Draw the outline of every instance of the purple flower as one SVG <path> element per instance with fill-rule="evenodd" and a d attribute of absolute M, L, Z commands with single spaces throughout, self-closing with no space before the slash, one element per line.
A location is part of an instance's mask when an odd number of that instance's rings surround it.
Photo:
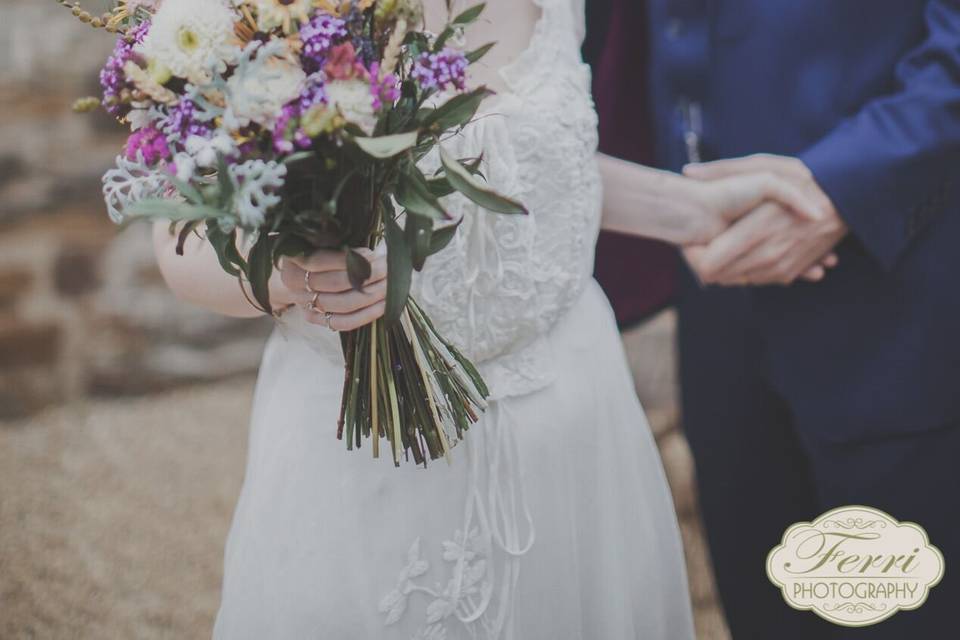
<path fill-rule="evenodd" d="M 297 101 L 298 106 L 301 114 L 316 105 L 323 103 L 327 100 L 322 78 L 319 74 L 308 78 L 308 82 Z"/>
<path fill-rule="evenodd" d="M 300 127 L 299 118 L 311 108 L 317 105 L 326 103 L 327 99 L 323 84 L 321 75 L 317 74 L 310 77 L 307 85 L 298 98 L 284 106 L 274 128 L 273 135 L 274 150 L 278 153 L 283 154 L 291 153 L 298 149 L 308 149 L 313 142 Z"/>
<path fill-rule="evenodd" d="M 150 28 L 150 22 L 143 22 L 118 39 L 114 50 L 101 71 L 99 77 L 104 97 L 103 103 L 110 114 L 116 117 L 123 117 L 129 110 L 129 106 L 122 103 L 120 96 L 127 84 L 123 68 L 126 63 L 134 58 L 134 46 L 142 42 Z"/>
<path fill-rule="evenodd" d="M 170 159 L 171 153 L 166 141 L 164 134 L 153 125 L 149 125 L 132 133 L 127 141 L 124 154 L 129 161 L 136 161 L 141 153 L 145 164 L 153 166 L 164 160 Z"/>
<path fill-rule="evenodd" d="M 379 110 L 386 104 L 392 104 L 400 97 L 399 80 L 395 74 L 386 74 L 381 79 L 379 63 L 375 63 L 370 67 L 371 89 L 371 93 L 373 100 L 373 106 L 374 110 Z"/>
<path fill-rule="evenodd" d="M 462 92 L 466 86 L 466 72 L 468 65 L 466 57 L 463 53 L 451 48 L 445 48 L 437 53 L 422 53 L 415 62 L 412 76 L 424 90 L 443 90 L 451 86 Z"/>
<path fill-rule="evenodd" d="M 359 59 L 366 64 L 370 64 L 375 60 L 376 56 L 375 50 L 373 42 L 366 32 L 366 25 L 365 10 L 361 9 L 357 2 L 352 2 L 349 12 L 344 17 L 347 31 Z"/>
<path fill-rule="evenodd" d="M 202 121 L 196 117 L 196 104 L 190 99 L 183 96 L 169 111 L 166 117 L 160 121 L 160 129 L 169 137 L 175 137 L 182 142 L 192 135 L 208 138 L 213 134 L 213 127 L 208 123 Z"/>
<path fill-rule="evenodd" d="M 345 38 L 348 34 L 344 20 L 321 11 L 308 23 L 300 29 L 300 36 L 303 43 L 302 58 L 305 69 L 309 72 L 314 72 L 321 69 L 329 52 L 337 41 Z"/>

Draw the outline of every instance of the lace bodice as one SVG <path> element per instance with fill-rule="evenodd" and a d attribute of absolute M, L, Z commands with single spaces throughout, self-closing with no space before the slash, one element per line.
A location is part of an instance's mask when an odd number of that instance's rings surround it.
<path fill-rule="evenodd" d="M 484 156 L 483 175 L 496 191 L 521 201 L 530 211 L 529 216 L 510 216 L 487 212 L 457 193 L 444 201 L 452 216 L 464 218 L 455 238 L 445 250 L 431 257 L 414 280 L 412 294 L 443 334 L 476 362 L 488 385 L 493 399 L 527 394 L 549 384 L 553 376 L 552 357 L 545 336 L 553 324 L 576 302 L 591 277 L 601 209 L 601 185 L 596 163 L 597 117 L 591 98 L 589 69 L 579 54 L 585 27 L 583 0 L 533 0 L 543 10 L 528 48 L 513 63 L 499 71 L 508 89 L 488 101 L 472 124 L 443 144 L 446 150 L 461 158 Z M 327 330 L 307 324 L 300 313 L 286 315 L 283 324 L 335 359 L 339 356 L 339 342 Z M 423 163 L 439 162 L 429 156 Z"/>
<path fill-rule="evenodd" d="M 524 203 L 531 212 L 529 216 L 506 216 L 485 211 L 457 194 L 445 201 L 451 212 L 464 220 L 452 245 L 428 260 L 425 270 L 414 281 L 413 295 L 428 312 L 442 334 L 463 349 L 479 365 L 495 397 L 524 394 L 548 384 L 551 368 L 544 336 L 556 320 L 578 299 L 591 275 L 601 209 L 601 185 L 596 164 L 597 120 L 591 97 L 589 70 L 579 54 L 584 27 L 583 0 L 536 0 L 543 12 L 527 51 L 500 72 L 509 90 L 492 99 L 472 125 L 443 146 L 462 158 L 484 156 L 483 175 L 495 189 Z"/>

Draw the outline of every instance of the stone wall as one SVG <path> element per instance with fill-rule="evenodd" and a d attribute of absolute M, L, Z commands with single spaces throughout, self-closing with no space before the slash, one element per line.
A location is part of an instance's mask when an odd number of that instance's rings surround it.
<path fill-rule="evenodd" d="M 23 416 L 54 403 L 85 397 L 143 393 L 192 381 L 218 378 L 255 369 L 267 323 L 224 319 L 177 303 L 164 288 L 153 261 L 148 229 L 135 227 L 120 233 L 108 222 L 100 196 L 100 176 L 112 163 L 124 139 L 122 129 L 103 114 L 78 116 L 69 109 L 75 97 L 97 93 L 97 72 L 113 45 L 112 36 L 81 24 L 53 0 L 5 0 L 0 10 L 0 181 L 0 417 Z M 96 11 L 106 3 L 88 2 L 84 7 Z"/>

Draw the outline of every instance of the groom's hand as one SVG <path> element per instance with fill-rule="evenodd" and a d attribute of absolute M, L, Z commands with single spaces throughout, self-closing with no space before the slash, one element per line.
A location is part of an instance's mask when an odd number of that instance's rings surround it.
<path fill-rule="evenodd" d="M 797 216 L 776 202 L 764 203 L 732 225 L 729 229 L 705 246 L 690 247 L 684 250 L 688 262 L 704 283 L 733 286 L 778 284 L 787 285 L 799 279 L 817 280 L 825 276 L 825 269 L 836 265 L 836 256 L 831 253 L 841 239 L 848 233 L 848 229 L 828 197 L 817 184 L 810 170 L 798 159 L 768 155 L 756 155 L 743 158 L 691 165 L 685 168 L 684 175 L 701 180 L 713 180 L 751 173 L 772 173 L 790 181 L 808 197 L 817 202 L 826 214 L 813 220 Z"/>

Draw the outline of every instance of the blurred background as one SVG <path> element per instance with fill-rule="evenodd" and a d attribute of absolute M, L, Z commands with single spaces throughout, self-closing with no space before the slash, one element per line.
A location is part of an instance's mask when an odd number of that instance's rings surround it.
<path fill-rule="evenodd" d="M 97 73 L 113 45 L 111 35 L 83 26 L 53 0 L 0 0 L 0 503 L 0 638 L 208 638 L 219 599 L 222 547 L 242 478 L 250 400 L 255 373 L 270 321 L 233 321 L 180 304 L 167 292 L 154 265 L 149 231 L 144 225 L 119 233 L 107 219 L 100 197 L 100 176 L 112 163 L 124 139 L 121 129 L 105 115 L 74 115 L 69 108 L 75 97 L 98 94 Z M 694 493 L 692 460 L 678 423 L 672 312 L 668 310 L 624 334 L 639 394 L 649 412 L 672 487 L 683 531 L 700 639 L 722 640 L 728 637 L 715 596 Z M 86 0 L 85 9 L 99 13 L 108 3 Z"/>

